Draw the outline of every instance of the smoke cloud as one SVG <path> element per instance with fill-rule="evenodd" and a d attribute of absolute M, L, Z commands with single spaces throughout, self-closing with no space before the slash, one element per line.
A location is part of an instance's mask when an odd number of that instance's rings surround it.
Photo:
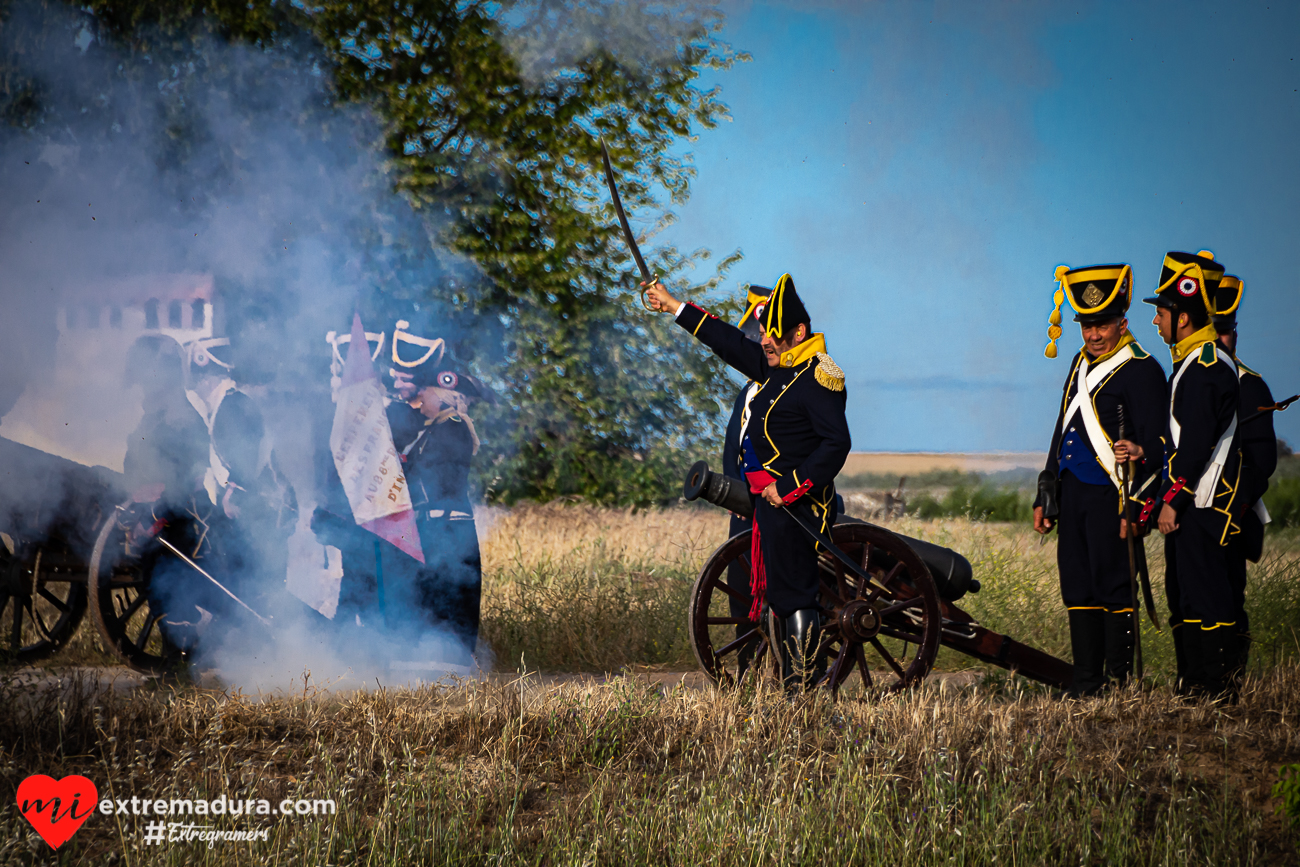
<path fill-rule="evenodd" d="M 290 589 L 331 615 L 340 569 L 338 560 L 310 534 L 310 516 L 327 498 L 320 454 L 331 417 L 328 330 L 346 333 L 354 310 L 361 310 L 368 331 L 392 330 L 394 319 L 407 318 L 411 331 L 438 338 L 445 323 L 438 300 L 477 280 L 475 270 L 438 243 L 442 227 L 428 209 L 417 212 L 394 188 L 377 118 L 361 107 L 334 104 L 326 75 L 305 46 L 268 51 L 192 36 L 181 54 L 132 55 L 101 40 L 84 14 L 53 4 L 15 4 L 0 31 L 0 51 L 12 88 L 0 141 L 0 437 L 46 452 L 52 473 L 76 464 L 103 466 L 117 497 L 133 492 L 127 441 L 145 416 L 153 375 L 175 363 L 191 393 L 210 396 L 225 378 L 243 387 L 245 426 L 235 426 L 231 448 L 261 466 L 273 452 L 280 501 L 271 520 L 247 520 L 264 506 L 249 507 L 230 546 L 244 552 L 234 574 L 215 576 L 272 606 L 273 627 L 218 620 L 201 627 L 201 601 L 219 591 L 187 566 L 164 575 L 180 618 L 195 625 L 197 664 L 242 687 L 281 687 L 310 667 L 316 678 L 391 683 L 394 659 L 452 659 L 451 638 L 437 634 L 387 634 L 388 647 L 340 637 L 342 627 L 283 591 L 287 570 Z M 42 495 L 31 488 L 0 483 L 0 520 L 13 527 Z M 168 430 L 206 433 L 202 413 L 165 406 Z M 13 482 L 15 466 L 0 466 L 0 475 Z"/>

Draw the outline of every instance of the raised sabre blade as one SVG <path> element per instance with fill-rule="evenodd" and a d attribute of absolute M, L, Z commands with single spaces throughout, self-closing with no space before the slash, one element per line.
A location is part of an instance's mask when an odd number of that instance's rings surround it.
<path fill-rule="evenodd" d="M 640 272 L 644 283 L 649 284 L 657 280 L 657 275 L 652 276 L 641 254 L 622 205 L 617 189 L 608 150 L 602 136 L 599 140 L 601 148 L 604 171 L 608 189 L 626 241 Z M 645 291 L 644 287 L 641 291 L 641 302 L 646 309 L 652 309 L 645 299 Z"/>

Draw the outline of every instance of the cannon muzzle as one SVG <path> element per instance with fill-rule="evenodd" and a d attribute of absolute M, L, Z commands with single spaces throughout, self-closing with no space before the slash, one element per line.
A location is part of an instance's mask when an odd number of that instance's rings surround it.
<path fill-rule="evenodd" d="M 684 483 L 683 498 L 690 501 L 702 498 L 708 502 L 728 510 L 743 517 L 751 518 L 753 514 L 753 505 L 747 485 L 743 480 L 731 478 L 710 470 L 706 461 L 701 460 L 692 465 L 688 472 Z"/>

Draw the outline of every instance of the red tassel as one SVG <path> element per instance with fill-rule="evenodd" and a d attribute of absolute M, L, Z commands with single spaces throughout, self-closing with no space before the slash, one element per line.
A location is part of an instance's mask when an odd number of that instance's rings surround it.
<path fill-rule="evenodd" d="M 765 568 L 761 550 L 759 525 L 755 519 L 753 526 L 751 541 L 751 582 L 750 586 L 753 602 L 749 615 L 749 621 L 759 623 L 762 607 L 765 600 L 766 580 Z"/>

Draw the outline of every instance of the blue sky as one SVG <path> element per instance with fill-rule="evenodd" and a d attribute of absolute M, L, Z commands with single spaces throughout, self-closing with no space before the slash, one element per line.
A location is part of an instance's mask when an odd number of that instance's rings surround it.
<path fill-rule="evenodd" d="M 836 362 L 848 373 L 850 423 L 856 450 L 1046 450 L 1070 356 L 1081 346 L 1077 325 L 1067 319 L 1058 360 L 1043 358 L 1055 266 L 1127 261 L 1135 268 L 1135 299 L 1152 294 L 1164 251 L 1210 249 L 1248 287 L 1239 317 L 1242 359 L 1265 375 L 1277 398 L 1300 391 L 1300 256 L 1295 251 L 1300 218 L 1300 4 L 1070 3 L 729 3 L 722 38 L 754 59 L 704 81 L 719 84 L 734 119 L 690 144 L 698 171 L 690 200 L 660 240 L 724 254 L 739 247 L 746 254 L 725 285 L 765 284 L 789 270 Z M 1168 367 L 1168 354 L 1150 322 L 1152 307 L 1135 301 L 1129 324 L 1140 342 Z M 1277 416 L 1279 434 L 1300 447 L 1300 407 Z"/>

